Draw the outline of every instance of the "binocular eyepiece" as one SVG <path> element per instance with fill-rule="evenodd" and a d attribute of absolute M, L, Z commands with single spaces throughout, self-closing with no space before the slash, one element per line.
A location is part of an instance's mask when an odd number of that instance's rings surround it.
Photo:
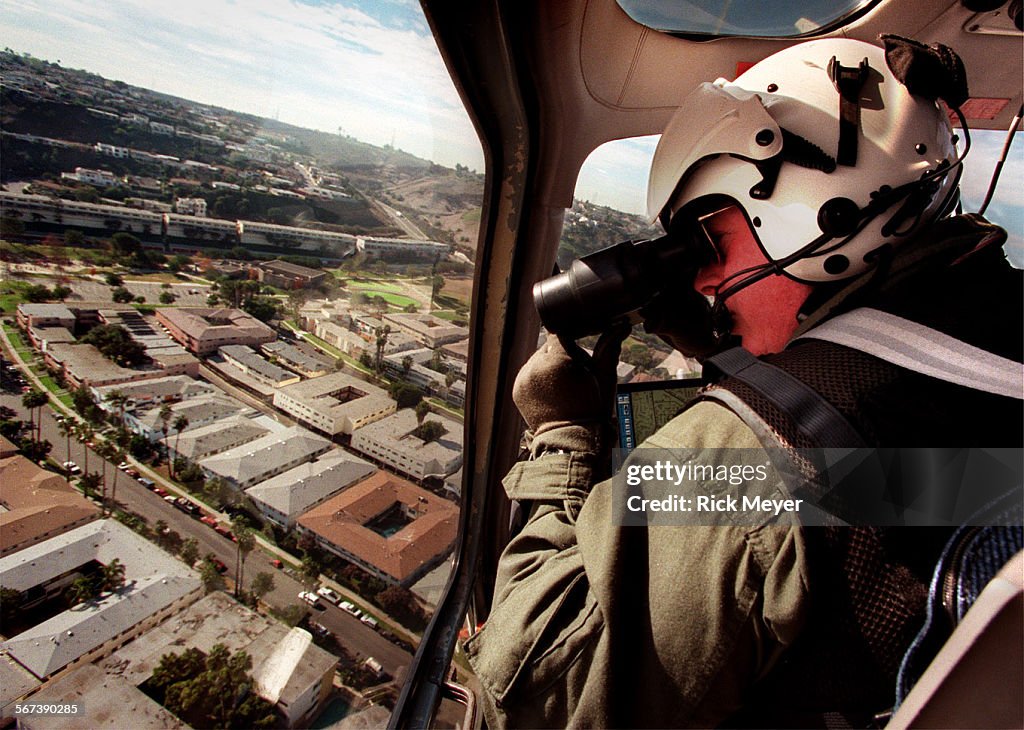
<path fill-rule="evenodd" d="M 624 318 L 635 324 L 639 319 L 639 311 L 668 286 L 688 286 L 693 273 L 703 262 L 692 260 L 693 247 L 687 236 L 665 236 L 650 240 L 621 242 L 574 260 L 566 271 L 536 283 L 533 289 L 533 298 L 544 327 L 550 332 L 575 338 L 603 332 L 614 322 Z"/>

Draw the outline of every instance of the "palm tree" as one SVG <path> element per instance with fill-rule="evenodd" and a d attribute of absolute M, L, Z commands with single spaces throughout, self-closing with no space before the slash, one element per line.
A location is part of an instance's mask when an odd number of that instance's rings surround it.
<path fill-rule="evenodd" d="M 116 389 L 107 394 L 106 400 L 113 407 L 117 409 L 119 422 L 123 424 L 125 408 L 129 398 L 123 391 Z"/>
<path fill-rule="evenodd" d="M 379 375 L 381 372 L 383 364 L 383 355 L 391 330 L 389 324 L 375 329 L 375 336 L 376 354 L 374 362 L 375 372 Z"/>
<path fill-rule="evenodd" d="M 34 414 L 35 405 L 34 396 L 38 391 L 33 389 L 23 395 L 21 400 L 22 406 L 28 410 L 29 419 L 30 423 L 29 436 L 30 439 L 34 440 L 35 425 Z"/>
<path fill-rule="evenodd" d="M 22 405 L 29 410 L 30 420 L 30 425 L 35 429 L 35 435 L 31 438 L 37 442 L 41 439 L 41 408 L 49 403 L 49 398 L 46 393 L 33 388 L 22 397 Z M 32 412 L 35 408 L 37 418 L 33 419 Z"/>
<path fill-rule="evenodd" d="M 176 417 L 172 425 L 176 432 L 175 451 L 175 455 L 177 456 L 180 437 L 182 431 L 187 428 L 189 424 L 189 420 L 185 415 L 181 414 Z M 168 453 L 169 471 L 173 479 L 173 461 L 170 457 L 170 453 Z"/>
<path fill-rule="evenodd" d="M 125 581 L 125 567 L 118 558 L 114 558 L 111 562 L 103 566 L 102 571 L 102 590 L 114 591 L 124 585 Z"/>
<path fill-rule="evenodd" d="M 111 444 L 108 448 L 109 457 L 116 465 L 121 463 L 125 459 L 125 454 L 118 449 L 115 445 Z M 114 508 L 117 504 L 116 499 L 116 489 L 120 469 L 115 468 L 113 472 L 113 478 L 111 490 L 111 502 Z"/>
<path fill-rule="evenodd" d="M 95 597 L 96 593 L 96 588 L 93 581 L 89 577 L 83 576 L 78 576 L 69 588 L 69 593 L 72 603 L 75 604 L 87 601 Z"/>
<path fill-rule="evenodd" d="M 161 430 L 163 434 L 163 445 L 169 461 L 169 452 L 167 444 L 167 440 L 169 425 L 173 415 L 173 412 L 170 405 L 165 404 L 160 408 L 159 415 L 159 419 L 162 424 Z"/>
<path fill-rule="evenodd" d="M 106 473 L 107 461 L 111 458 L 113 451 L 113 447 L 107 442 L 96 443 L 95 449 L 96 453 L 101 459 L 102 464 L 101 471 L 102 496 L 101 501 L 108 514 L 111 512 L 107 498 L 107 492 Z"/>
<path fill-rule="evenodd" d="M 422 424 L 425 418 L 431 411 L 429 403 L 422 399 L 415 407 L 415 413 L 418 424 Z"/>
<path fill-rule="evenodd" d="M 94 432 L 91 426 L 84 421 L 79 423 L 75 427 L 75 435 L 78 441 L 83 444 L 84 456 L 83 472 L 89 474 L 89 448 L 87 444 L 94 437 Z"/>
<path fill-rule="evenodd" d="M 71 436 L 75 434 L 76 428 L 75 422 L 69 417 L 58 421 L 57 427 L 60 434 L 66 438 L 66 462 L 72 462 L 72 455 L 70 451 L 70 444 Z M 71 473 L 69 468 L 65 470 L 67 484 L 70 484 L 70 479 Z"/>
<path fill-rule="evenodd" d="M 246 525 L 242 524 L 232 526 L 236 541 L 236 580 L 235 595 L 237 599 L 241 594 L 243 585 L 244 567 L 245 560 L 248 554 L 255 546 L 255 538 L 250 528 Z"/>
<path fill-rule="evenodd" d="M 81 488 L 83 493 L 87 498 L 91 498 L 96 494 L 100 476 L 96 473 L 92 473 L 84 472 L 80 478 L 78 483 Z"/>

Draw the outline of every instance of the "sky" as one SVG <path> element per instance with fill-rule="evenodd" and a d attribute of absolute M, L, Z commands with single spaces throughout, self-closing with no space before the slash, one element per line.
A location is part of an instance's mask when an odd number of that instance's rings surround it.
<path fill-rule="evenodd" d="M 341 132 L 376 145 L 389 145 L 447 166 L 458 164 L 483 172 L 483 158 L 478 139 L 445 68 L 418 3 L 413 0 L 243 0 L 4 0 L 0 27 L 6 47 L 72 68 L 84 69 L 112 79 L 197 101 L 329 132 Z M 657 136 L 610 142 L 594 152 L 582 168 L 575 197 L 629 212 L 644 212 L 646 179 Z M 1013 240 L 1008 250 L 1020 266 L 1024 261 L 1024 141 L 1017 141 L 988 214 L 1009 229 Z M 983 197 L 1004 134 L 976 132 L 962 183 L 966 210 L 975 210 Z"/>
<path fill-rule="evenodd" d="M 294 0 L 115 0 L 4 0 L 1 25 L 4 47 L 73 68 L 84 69 L 112 79 L 197 101 L 325 131 L 343 133 L 376 145 L 388 144 L 449 167 L 459 163 L 482 172 L 483 158 L 478 139 L 445 68 L 419 5 L 411 0 L 346 0 L 342 2 L 298 2 Z"/>

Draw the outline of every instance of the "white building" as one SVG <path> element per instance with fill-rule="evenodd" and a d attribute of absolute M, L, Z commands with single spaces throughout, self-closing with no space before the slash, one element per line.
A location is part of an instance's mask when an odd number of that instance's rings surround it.
<path fill-rule="evenodd" d="M 258 419 L 241 416 L 234 416 L 193 428 L 188 428 L 167 441 L 172 458 L 183 458 L 194 463 L 206 458 L 253 441 L 269 433 L 270 429 L 261 424 Z"/>
<path fill-rule="evenodd" d="M 263 515 L 282 528 L 291 529 L 296 519 L 313 507 L 373 473 L 376 467 L 337 448 L 313 461 L 305 463 L 251 487 L 245 491 Z"/>
<path fill-rule="evenodd" d="M 0 585 L 23 593 L 23 611 L 31 615 L 32 607 L 62 592 L 91 564 L 109 565 L 116 559 L 124 568 L 125 583 L 119 590 L 105 593 L 42 621 L 0 644 L 0 648 L 39 679 L 50 677 L 72 666 L 94 661 L 199 598 L 203 589 L 199 576 L 190 568 L 113 519 L 90 523 L 0 559 Z"/>
<path fill-rule="evenodd" d="M 117 412 L 121 408 L 108 402 L 112 394 L 119 393 L 126 398 L 124 410 L 128 411 L 166 403 L 173 403 L 204 395 L 215 395 L 218 389 L 209 383 L 183 375 L 177 375 L 126 384 L 93 387 L 91 391 L 99 406 L 109 412 Z"/>
<path fill-rule="evenodd" d="M 261 357 L 256 351 L 245 345 L 229 345 L 219 348 L 219 352 L 225 361 L 250 377 L 271 386 L 281 387 L 300 382 L 300 376 L 294 372 L 278 366 Z"/>
<path fill-rule="evenodd" d="M 469 332 L 468 328 L 453 323 L 430 314 L 412 313 L 392 313 L 384 315 L 384 322 L 388 324 L 394 329 L 407 333 L 418 340 L 423 346 L 431 349 L 468 338 Z"/>
<path fill-rule="evenodd" d="M 451 245 L 430 241 L 419 241 L 402 239 L 367 237 L 359 237 L 356 243 L 356 250 L 372 258 L 385 258 L 391 256 L 405 255 L 427 260 L 445 257 L 451 250 Z"/>
<path fill-rule="evenodd" d="M 324 433 L 331 435 L 342 434 L 351 435 L 355 430 L 394 413 L 397 408 L 396 402 L 382 389 L 345 373 L 338 372 L 307 380 L 278 390 L 274 396 L 274 405 L 289 415 Z"/>
<path fill-rule="evenodd" d="M 254 409 L 223 393 L 218 392 L 213 394 L 199 396 L 169 405 L 170 417 L 166 423 L 161 417 L 162 405 L 125 413 L 124 421 L 127 428 L 136 433 L 146 437 L 153 444 L 178 434 L 174 422 L 183 415 L 188 421 L 188 427 L 195 428 L 237 415 L 251 416 L 257 413 Z M 174 444 L 168 443 L 168 449 Z"/>
<path fill-rule="evenodd" d="M 114 186 L 117 182 L 117 178 L 111 173 L 107 171 L 76 167 L 74 173 L 61 173 L 62 179 L 70 179 L 82 183 L 90 184 L 102 187 Z"/>
<path fill-rule="evenodd" d="M 179 214 L 195 216 L 196 217 L 206 217 L 207 213 L 207 204 L 204 198 L 179 198 L 175 199 L 174 208 L 175 212 Z"/>
<path fill-rule="evenodd" d="M 101 142 L 97 142 L 94 147 L 96 152 L 112 157 L 125 159 L 129 157 L 130 152 L 129 148 L 117 146 Z"/>
<path fill-rule="evenodd" d="M 311 461 L 332 448 L 331 442 L 299 426 L 295 426 L 282 431 L 269 433 L 255 440 L 201 460 L 199 464 L 207 478 L 220 478 L 242 490 L 273 477 L 306 462 Z"/>
<path fill-rule="evenodd" d="M 463 454 L 463 425 L 435 414 L 428 414 L 423 422 L 433 421 L 444 427 L 445 433 L 438 439 L 426 442 L 414 434 L 419 424 L 414 409 L 404 409 L 384 419 L 360 428 L 353 433 L 351 443 L 353 449 L 371 458 L 379 461 L 408 476 L 421 480 L 427 477 L 445 477 L 457 471 L 462 464 Z"/>

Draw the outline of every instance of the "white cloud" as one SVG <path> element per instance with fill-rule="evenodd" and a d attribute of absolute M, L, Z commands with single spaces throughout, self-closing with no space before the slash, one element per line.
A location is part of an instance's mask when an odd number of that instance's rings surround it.
<path fill-rule="evenodd" d="M 14 0 L 6 5 L 6 44 L 16 50 L 170 94 L 332 132 L 341 127 L 350 135 L 375 144 L 391 143 L 417 155 L 449 165 L 458 162 L 482 170 L 482 154 L 476 135 L 443 65 L 418 6 L 411 2 L 373 5 L 392 21 L 388 24 L 355 7 L 337 4 L 312 5 L 274 0 L 182 0 L 172 3 L 132 0 L 113 3 L 78 0 Z"/>

